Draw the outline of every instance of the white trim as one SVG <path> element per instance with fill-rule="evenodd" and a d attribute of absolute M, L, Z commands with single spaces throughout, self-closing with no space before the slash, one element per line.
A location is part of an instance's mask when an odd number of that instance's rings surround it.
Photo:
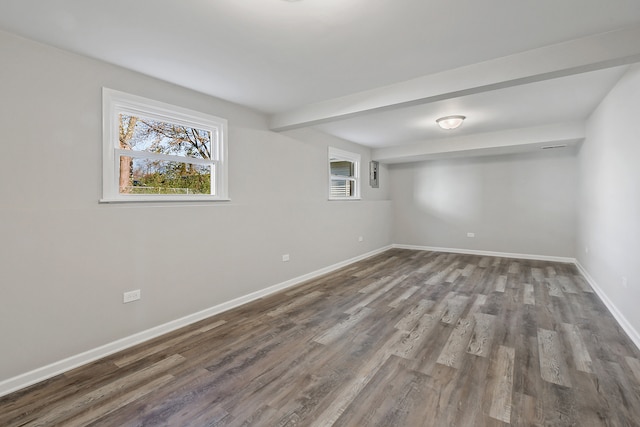
<path fill-rule="evenodd" d="M 180 157 L 173 155 L 169 155 L 143 151 L 125 150 L 116 148 L 114 152 L 116 158 L 122 156 L 130 157 L 133 158 L 150 159 L 175 162 L 208 166 L 214 165 L 218 162 L 212 160 L 190 157 Z"/>
<path fill-rule="evenodd" d="M 124 200 L 121 198 L 103 198 L 99 199 L 99 203 L 105 204 L 122 203 L 124 204 L 154 202 L 179 202 L 183 203 L 198 202 L 205 202 L 209 203 L 222 202 L 228 202 L 232 200 L 228 198 L 213 198 L 208 195 L 192 195 L 174 196 L 169 194 L 165 195 L 139 194 L 137 199 Z"/>
<path fill-rule="evenodd" d="M 632 325 L 598 285 L 585 268 L 576 259 L 575 265 L 592 288 L 605 305 L 609 311 L 636 346 L 640 350 L 640 334 Z"/>
<path fill-rule="evenodd" d="M 99 201 L 103 203 L 118 202 L 163 201 L 228 201 L 228 151 L 227 142 L 228 124 L 227 120 L 213 115 L 103 87 L 102 91 L 103 123 L 103 159 L 102 197 Z M 129 157 L 158 159 L 186 163 L 211 165 L 213 168 L 211 176 L 211 186 L 212 194 L 198 195 L 154 195 L 150 198 L 142 194 L 119 194 L 119 161 L 117 156 L 124 154 L 118 145 L 118 125 L 117 114 L 122 112 L 161 121 L 165 121 L 211 131 L 211 159 L 201 159 L 151 153 L 132 150 L 126 153 Z"/>
<path fill-rule="evenodd" d="M 361 158 L 360 154 L 343 150 L 329 146 L 328 151 L 328 200 L 332 201 L 339 200 L 361 200 L 361 181 L 360 176 Z M 344 197 L 332 197 L 331 192 L 332 180 L 347 180 L 355 182 L 354 196 Z M 333 175 L 331 173 L 331 160 L 332 158 L 348 161 L 354 164 L 354 175 L 350 177 Z"/>
<path fill-rule="evenodd" d="M 531 254 L 509 253 L 498 252 L 478 250 L 453 248 L 447 248 L 411 245 L 397 244 L 393 244 L 392 247 L 401 249 L 418 250 L 439 252 L 443 252 L 463 254 L 487 256 L 508 258 L 536 260 L 557 262 L 566 263 L 575 263 L 577 262 L 575 258 Z"/>
<path fill-rule="evenodd" d="M 129 336 L 90 350 L 53 363 L 48 365 L 0 382 L 0 396 L 3 396 L 107 356 L 175 330 L 247 303 L 307 281 L 391 249 L 392 245 L 389 245 L 335 264 L 328 266 L 312 272 L 220 304 Z"/>

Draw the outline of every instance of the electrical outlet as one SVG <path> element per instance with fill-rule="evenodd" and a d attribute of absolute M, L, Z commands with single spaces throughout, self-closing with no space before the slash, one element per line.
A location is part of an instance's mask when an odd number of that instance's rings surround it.
<path fill-rule="evenodd" d="M 468 238 L 473 238 L 475 237 L 475 233 L 471 232 L 468 232 L 467 235 Z"/>
<path fill-rule="evenodd" d="M 587 246 L 586 245 L 584 249 L 585 253 L 589 253 L 589 247 Z"/>
<path fill-rule="evenodd" d="M 288 262 L 290 260 L 290 256 L 289 254 L 286 254 L 282 255 L 282 261 L 284 262 Z"/>
<path fill-rule="evenodd" d="M 626 276 L 623 276 L 621 279 L 622 286 L 625 288 L 627 288 L 628 284 L 628 280 Z"/>
<path fill-rule="evenodd" d="M 142 290 L 139 289 L 131 291 L 127 292 L 124 292 L 123 297 L 123 303 L 127 303 L 135 301 L 140 299 L 141 297 L 141 291 Z"/>
<path fill-rule="evenodd" d="M 359 242 L 363 242 L 364 239 L 363 236 L 359 236 L 358 239 Z"/>

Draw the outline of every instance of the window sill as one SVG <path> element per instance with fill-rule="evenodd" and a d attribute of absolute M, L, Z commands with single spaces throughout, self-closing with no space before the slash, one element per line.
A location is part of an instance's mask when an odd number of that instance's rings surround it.
<path fill-rule="evenodd" d="M 346 198 L 346 197 L 344 198 L 329 198 L 328 201 L 359 201 L 363 199 L 360 197 L 352 197 Z"/>
<path fill-rule="evenodd" d="M 180 197 L 172 196 L 162 196 L 151 195 L 147 196 L 122 197 L 116 198 L 103 198 L 98 201 L 102 204 L 117 203 L 154 203 L 163 202 L 178 203 L 201 202 L 228 202 L 232 199 L 207 196 L 184 196 Z"/>

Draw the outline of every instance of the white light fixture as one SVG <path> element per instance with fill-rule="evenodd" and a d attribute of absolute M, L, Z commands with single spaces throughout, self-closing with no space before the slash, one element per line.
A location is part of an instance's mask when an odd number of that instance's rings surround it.
<path fill-rule="evenodd" d="M 461 126 L 466 117 L 461 115 L 453 115 L 449 116 L 442 117 L 436 120 L 436 122 L 442 129 L 449 130 L 455 129 Z"/>

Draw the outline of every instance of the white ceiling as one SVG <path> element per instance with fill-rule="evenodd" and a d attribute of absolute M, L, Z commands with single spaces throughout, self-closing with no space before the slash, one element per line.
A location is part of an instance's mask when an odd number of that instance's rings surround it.
<path fill-rule="evenodd" d="M 0 0 L 0 29 L 112 63 L 271 114 L 274 130 L 309 126 L 381 150 L 443 138 L 433 121 L 442 114 L 465 114 L 469 119 L 455 135 L 462 136 L 584 120 L 625 71 L 623 66 L 640 60 L 640 0 L 547 0 L 525 1 L 503 0 L 303 0 L 295 2 L 280 0 Z"/>
<path fill-rule="evenodd" d="M 533 127 L 553 123 L 578 121 L 586 119 L 600 101 L 615 84 L 627 67 L 621 66 L 586 73 L 469 95 L 410 107 L 395 109 L 386 112 L 363 115 L 354 118 L 317 125 L 315 127 L 327 133 L 349 140 L 374 147 L 386 147 L 418 142 L 424 140 L 491 132 L 504 129 Z M 441 116 L 463 114 L 468 117 L 460 128 L 453 131 L 441 130 L 434 121 Z"/>

